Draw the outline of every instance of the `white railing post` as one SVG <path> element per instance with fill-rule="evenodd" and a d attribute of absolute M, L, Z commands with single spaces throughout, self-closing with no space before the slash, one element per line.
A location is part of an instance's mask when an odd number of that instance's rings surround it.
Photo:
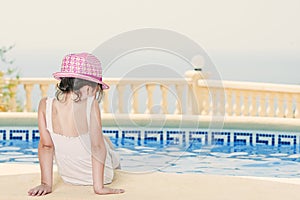
<path fill-rule="evenodd" d="M 187 90 L 191 91 L 190 95 L 188 97 L 191 99 L 188 99 L 188 103 L 189 101 L 192 108 L 191 111 L 192 111 L 191 114 L 197 115 L 202 113 L 202 104 L 203 98 L 200 97 L 204 94 L 202 94 L 202 88 L 199 84 L 199 80 L 204 78 L 201 77 L 204 76 L 200 73 L 202 72 L 191 70 L 190 70 L 185 73 L 185 77 L 188 79 L 190 79 L 189 89 Z"/>
<path fill-rule="evenodd" d="M 187 88 L 187 100 L 186 105 L 187 111 L 186 111 L 188 115 L 192 115 L 194 112 L 193 108 L 197 107 L 195 105 L 196 101 L 194 100 L 194 96 L 193 92 L 192 85 L 191 83 L 188 83 Z"/>
<path fill-rule="evenodd" d="M 182 114 L 182 106 L 183 90 L 183 85 L 180 85 L 176 84 L 176 94 L 177 92 L 176 105 L 175 103 L 176 108 L 174 114 Z"/>
<path fill-rule="evenodd" d="M 295 107 L 294 116 L 296 118 L 300 118 L 300 94 L 295 95 L 296 97 L 295 96 L 296 103 Z"/>
<path fill-rule="evenodd" d="M 226 114 L 226 101 L 225 90 L 222 86 L 218 91 L 218 100 L 219 98 L 218 105 L 218 115 L 225 116 Z"/>
<path fill-rule="evenodd" d="M 274 117 L 276 115 L 275 108 L 275 101 L 276 97 L 275 93 L 271 92 L 268 95 L 268 99 L 267 112 L 267 116 L 270 117 Z"/>
<path fill-rule="evenodd" d="M 161 84 L 160 86 L 161 94 L 161 101 L 160 103 L 163 115 L 164 114 L 168 114 L 168 109 L 167 94 L 167 87 L 165 85 Z"/>
<path fill-rule="evenodd" d="M 31 94 L 34 85 L 32 84 L 24 84 L 24 88 L 26 93 L 25 108 L 24 111 L 29 112 L 33 111 L 32 110 L 32 107 Z"/>
<path fill-rule="evenodd" d="M 252 116 L 257 116 L 257 96 L 256 92 L 251 92 L 251 104 L 249 108 L 249 115 Z"/>
<path fill-rule="evenodd" d="M 234 107 L 234 116 L 240 116 L 241 114 L 241 91 L 239 90 L 235 90 L 235 103 L 233 107 Z"/>
<path fill-rule="evenodd" d="M 288 118 L 293 118 L 293 95 L 291 94 L 287 94 L 286 97 L 286 106 L 285 113 L 284 115 Z"/>
<path fill-rule="evenodd" d="M 124 90 L 125 86 L 123 83 L 121 84 L 116 85 L 116 87 L 118 94 L 118 113 L 124 113 Z"/>
<path fill-rule="evenodd" d="M 232 116 L 233 105 L 232 98 L 232 90 L 230 89 L 226 89 L 226 104 L 225 108 L 226 112 L 226 116 Z"/>
<path fill-rule="evenodd" d="M 198 104 L 199 110 L 201 115 L 208 115 L 210 111 L 211 106 L 210 105 L 210 89 L 209 91 L 208 87 L 201 87 L 200 94 L 200 99 L 198 101 L 199 106 Z"/>
<path fill-rule="evenodd" d="M 43 98 L 47 96 L 48 88 L 49 88 L 49 84 L 40 84 L 40 88 L 42 97 Z"/>
<path fill-rule="evenodd" d="M 248 116 L 249 114 L 249 94 L 251 94 L 247 91 L 243 91 L 242 95 L 243 103 L 241 110 L 242 117 L 243 116 Z"/>
<path fill-rule="evenodd" d="M 277 94 L 277 103 L 276 116 L 279 117 L 284 117 L 284 98 L 283 94 Z"/>
<path fill-rule="evenodd" d="M 261 92 L 259 92 L 259 116 L 261 117 L 265 117 L 266 115 L 266 98 L 265 93 Z"/>
<path fill-rule="evenodd" d="M 138 86 L 135 84 L 131 84 L 132 97 L 131 104 L 131 113 L 133 114 L 137 114 L 138 112 Z"/>
<path fill-rule="evenodd" d="M 150 114 L 152 113 L 153 101 L 153 92 L 155 88 L 155 85 L 153 84 L 146 84 L 147 97 L 146 108 L 145 114 Z"/>

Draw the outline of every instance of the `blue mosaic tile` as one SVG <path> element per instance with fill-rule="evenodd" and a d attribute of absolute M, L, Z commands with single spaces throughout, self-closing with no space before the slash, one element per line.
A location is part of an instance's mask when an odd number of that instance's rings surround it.
<path fill-rule="evenodd" d="M 35 140 L 39 140 L 40 139 L 39 130 L 32 130 L 32 140 L 34 141 Z"/>
<path fill-rule="evenodd" d="M 21 130 L 15 129 L 17 130 L 10 130 L 10 140 L 28 140 L 29 138 L 29 130 Z"/>
<path fill-rule="evenodd" d="M 147 141 L 145 140 L 156 141 L 162 141 L 163 139 L 163 131 L 147 131 L 146 129 L 144 136 L 144 140 Z"/>
<path fill-rule="evenodd" d="M 214 145 L 224 145 L 229 146 L 230 144 L 230 132 L 212 132 L 212 141 Z"/>
<path fill-rule="evenodd" d="M 234 146 L 241 145 L 252 145 L 253 143 L 253 135 L 252 133 L 238 132 L 234 132 L 234 139 L 233 137 Z"/>
<path fill-rule="evenodd" d="M 190 143 L 192 142 L 196 142 L 194 141 L 201 143 L 203 145 L 209 144 L 208 143 L 208 132 L 204 131 L 190 131 L 189 134 L 189 141 Z M 204 136 L 204 141 L 203 139 Z"/>
<path fill-rule="evenodd" d="M 297 143 L 297 136 L 295 135 L 279 135 L 278 138 L 278 146 L 288 145 L 289 146 L 295 146 Z"/>
<path fill-rule="evenodd" d="M 1 134 L 0 138 L 3 140 L 6 140 L 6 130 L 0 130 L 0 136 Z"/>
<path fill-rule="evenodd" d="M 185 143 L 185 131 L 166 131 L 166 137 L 167 141 L 165 141 L 169 144 L 181 144 Z"/>
<path fill-rule="evenodd" d="M 102 130 L 103 134 L 109 136 L 110 137 L 119 138 L 119 131 L 117 130 Z"/>
<path fill-rule="evenodd" d="M 256 144 L 263 144 L 273 146 L 275 145 L 275 135 L 273 134 L 265 134 L 259 133 L 257 134 L 256 135 Z"/>
<path fill-rule="evenodd" d="M 135 140 L 140 140 L 141 138 L 141 131 L 137 130 L 123 130 L 122 133 L 122 138 L 130 139 Z"/>

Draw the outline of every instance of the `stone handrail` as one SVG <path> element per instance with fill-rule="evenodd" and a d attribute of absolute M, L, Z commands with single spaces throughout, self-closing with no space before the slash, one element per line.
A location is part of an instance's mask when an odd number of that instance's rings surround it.
<path fill-rule="evenodd" d="M 199 80 L 197 89 L 198 91 L 198 114 L 203 115 L 209 114 L 231 116 L 275 117 L 286 118 L 300 118 L 299 112 L 300 104 L 300 86 L 294 85 L 275 84 L 265 83 L 242 82 L 232 81 Z"/>
<path fill-rule="evenodd" d="M 128 78 L 124 79 L 114 78 L 108 78 L 104 80 L 111 86 L 111 90 L 105 90 L 103 100 L 101 105 L 103 113 L 133 114 L 161 114 L 184 115 L 193 115 L 208 116 L 212 115 L 225 116 L 242 116 L 265 117 L 290 118 L 300 118 L 299 110 L 300 106 L 300 86 L 296 85 L 291 85 L 247 82 L 229 81 L 217 81 L 204 79 L 202 72 L 193 71 L 186 73 L 186 78 L 178 79 L 142 79 Z M 57 83 L 56 79 L 40 78 L 20 78 L 18 89 L 24 89 L 26 97 L 24 103 L 24 112 L 32 112 L 32 89 L 38 85 L 40 93 L 36 100 L 46 96 L 50 86 Z M 16 95 L 12 95 L 10 103 L 12 104 L 10 111 L 16 111 Z M 154 103 L 159 99 L 160 103 Z"/>

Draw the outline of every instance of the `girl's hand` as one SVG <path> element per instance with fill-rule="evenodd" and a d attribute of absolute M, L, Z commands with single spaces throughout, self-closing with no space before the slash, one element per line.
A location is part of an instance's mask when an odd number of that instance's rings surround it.
<path fill-rule="evenodd" d="M 113 194 L 120 194 L 125 192 L 125 190 L 123 189 L 114 189 L 105 187 L 97 190 L 95 190 L 95 193 L 100 195 Z"/>
<path fill-rule="evenodd" d="M 41 185 L 35 187 L 29 190 L 28 193 L 29 196 L 38 196 L 45 195 L 52 192 L 52 190 L 51 186 L 49 186 L 45 184 L 41 184 Z"/>

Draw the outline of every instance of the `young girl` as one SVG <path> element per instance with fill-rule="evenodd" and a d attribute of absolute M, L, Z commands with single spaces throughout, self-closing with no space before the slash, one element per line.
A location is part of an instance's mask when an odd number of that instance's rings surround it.
<path fill-rule="evenodd" d="M 38 196 L 47 194 L 52 192 L 53 156 L 55 155 L 56 162 L 60 176 L 64 181 L 76 185 L 93 185 L 94 192 L 97 194 L 116 194 L 125 192 L 121 189 L 113 189 L 103 186 L 113 181 L 114 170 L 120 166 L 119 158 L 108 138 L 103 136 L 102 131 L 101 118 L 99 105 L 102 95 L 102 90 L 110 88 L 102 80 L 102 71 L 100 61 L 93 55 L 85 53 L 79 54 L 71 54 L 64 57 L 62 64 L 61 71 L 53 74 L 55 78 L 61 80 L 57 87 L 56 98 L 45 98 L 40 101 L 38 111 L 38 124 L 40 135 L 40 140 L 38 150 L 41 172 L 41 184 L 29 190 L 28 194 L 32 196 Z"/>

